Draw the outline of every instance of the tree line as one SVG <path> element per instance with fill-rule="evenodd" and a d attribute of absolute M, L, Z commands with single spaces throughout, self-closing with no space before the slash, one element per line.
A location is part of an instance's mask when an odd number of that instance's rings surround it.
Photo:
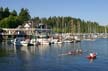
<path fill-rule="evenodd" d="M 105 29 L 108 30 L 108 27 L 106 26 L 99 25 L 97 22 L 86 21 L 82 20 L 79 18 L 74 18 L 69 16 L 65 17 L 61 16 L 55 16 L 51 17 L 51 16 L 47 18 L 46 17 L 42 18 L 36 17 L 32 18 L 32 21 L 36 23 L 34 24 L 43 23 L 49 25 L 53 30 L 55 32 L 64 33 L 62 32 L 67 33 L 105 33 Z"/>
<path fill-rule="evenodd" d="M 0 27 L 3 28 L 14 28 L 18 27 L 18 26 L 23 24 L 24 21 L 27 21 L 31 19 L 30 15 L 29 14 L 28 9 L 26 9 L 22 8 L 19 13 L 19 14 L 15 11 L 17 10 L 10 11 L 8 7 L 6 8 L 0 7 Z"/>
<path fill-rule="evenodd" d="M 19 25 L 23 25 L 24 23 L 24 22 L 28 21 L 32 21 L 34 25 L 41 23 L 45 24 L 51 27 L 51 28 L 54 32 L 63 33 L 104 33 L 106 28 L 107 31 L 108 29 L 108 27 L 106 26 L 99 25 L 97 22 L 86 21 L 82 20 L 79 18 L 74 18 L 70 16 L 64 16 L 66 17 L 62 16 L 55 16 L 51 17 L 51 16 L 47 18 L 45 17 L 42 18 L 38 17 L 31 18 L 30 14 L 28 9 L 24 8 L 21 9 L 19 13 L 18 14 L 16 10 L 10 11 L 8 7 L 6 8 L 0 7 L 0 27 L 3 28 L 15 28 L 19 26 Z"/>

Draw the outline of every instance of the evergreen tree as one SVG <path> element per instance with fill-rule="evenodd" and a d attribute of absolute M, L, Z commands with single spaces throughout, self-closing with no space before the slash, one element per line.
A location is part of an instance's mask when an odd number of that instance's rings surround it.
<path fill-rule="evenodd" d="M 8 17 L 10 15 L 10 11 L 9 11 L 8 7 L 4 9 L 3 18 Z"/>
<path fill-rule="evenodd" d="M 3 7 L 0 7 L 0 20 L 3 19 Z"/>
<path fill-rule="evenodd" d="M 25 21 L 27 21 L 31 19 L 31 17 L 28 11 L 28 9 L 26 9 L 22 8 L 19 14 L 19 18 L 24 22 Z"/>
<path fill-rule="evenodd" d="M 11 13 L 12 16 L 17 16 L 17 14 L 16 10 L 13 10 Z"/>
<path fill-rule="evenodd" d="M 37 24 L 39 24 L 41 22 L 39 17 L 36 17 L 32 20 Z"/>

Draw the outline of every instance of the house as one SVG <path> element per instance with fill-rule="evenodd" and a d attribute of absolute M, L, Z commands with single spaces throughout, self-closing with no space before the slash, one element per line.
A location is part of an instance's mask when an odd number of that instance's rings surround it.
<path fill-rule="evenodd" d="M 42 23 L 38 23 L 40 24 L 36 25 L 36 32 L 39 33 L 51 33 L 51 28 L 47 25 Z"/>

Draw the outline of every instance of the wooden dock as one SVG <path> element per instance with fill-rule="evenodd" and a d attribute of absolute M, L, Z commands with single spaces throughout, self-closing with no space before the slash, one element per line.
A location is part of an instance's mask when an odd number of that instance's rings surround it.
<path fill-rule="evenodd" d="M 16 32 L 21 31 L 23 31 L 25 34 L 30 35 L 34 34 L 36 29 L 34 28 L 24 29 L 26 28 L 22 28 L 18 29 L 20 28 L 16 29 L 18 28 L 12 29 L 8 28 L 4 28 L 2 29 L 6 32 L 2 33 L 2 35 L 16 35 Z"/>
<path fill-rule="evenodd" d="M 1 35 L 5 37 L 6 36 L 14 36 L 18 34 L 18 31 L 23 31 L 26 35 L 30 36 L 31 35 L 36 34 L 36 28 L 1 28 L 6 32 L 0 33 L 0 35 Z M 104 32 L 102 35 L 102 33 L 73 33 L 72 35 L 76 36 L 80 36 L 80 39 L 83 39 L 83 36 L 87 36 L 87 37 L 91 35 L 92 34 L 92 35 L 96 35 L 101 38 L 102 37 L 104 36 Z M 108 37 L 108 33 L 106 36 Z M 62 34 L 67 34 L 65 33 L 64 33 Z M 17 32 L 17 33 L 16 34 L 16 32 Z M 69 34 L 70 34 L 70 33 L 69 32 Z"/>

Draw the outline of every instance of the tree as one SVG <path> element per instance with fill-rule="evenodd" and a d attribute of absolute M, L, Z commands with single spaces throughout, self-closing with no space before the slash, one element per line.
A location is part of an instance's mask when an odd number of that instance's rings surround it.
<path fill-rule="evenodd" d="M 0 27 L 5 28 L 15 28 L 19 26 L 17 25 L 21 25 L 21 22 L 18 17 L 10 15 L 9 17 L 5 18 L 0 21 Z"/>
<path fill-rule="evenodd" d="M 39 19 L 41 18 L 37 17 L 33 18 L 33 20 L 35 23 L 39 23 L 40 21 L 45 24 L 46 24 L 51 27 L 52 27 L 52 30 L 56 32 L 65 32 L 69 33 L 70 32 L 70 28 L 71 30 L 72 28 L 70 24 L 72 19 L 73 20 L 74 28 L 74 33 L 78 32 L 78 30 L 81 32 L 79 33 L 88 33 L 92 32 L 91 33 L 98 32 L 103 29 L 99 29 L 102 28 L 98 26 L 101 26 L 96 22 L 86 21 L 82 20 L 79 18 L 74 18 L 69 16 L 67 17 L 58 16 L 58 17 L 55 16 L 51 17 L 51 16 L 48 18 L 44 18 L 46 17 Z M 78 28 L 78 25 L 80 25 L 80 27 Z M 79 21 L 80 24 L 78 24 Z M 102 30 L 101 32 L 103 32 Z M 63 31 L 64 30 L 66 31 Z"/>
<path fill-rule="evenodd" d="M 0 13 L 2 11 L 3 13 L 3 7 L 0 7 Z"/>
<path fill-rule="evenodd" d="M 0 7 L 0 21 L 3 17 L 3 7 Z"/>
<path fill-rule="evenodd" d="M 22 8 L 19 14 L 20 19 L 24 22 L 25 21 L 27 21 L 31 19 L 31 17 L 28 11 L 28 9 L 26 9 Z"/>
<path fill-rule="evenodd" d="M 13 10 L 11 13 L 12 16 L 17 16 L 17 14 L 16 10 Z"/>
<path fill-rule="evenodd" d="M 36 17 L 32 20 L 37 24 L 39 24 L 41 22 L 39 17 Z"/>
<path fill-rule="evenodd" d="M 8 17 L 10 14 L 8 7 L 4 9 L 4 11 L 3 18 Z"/>

